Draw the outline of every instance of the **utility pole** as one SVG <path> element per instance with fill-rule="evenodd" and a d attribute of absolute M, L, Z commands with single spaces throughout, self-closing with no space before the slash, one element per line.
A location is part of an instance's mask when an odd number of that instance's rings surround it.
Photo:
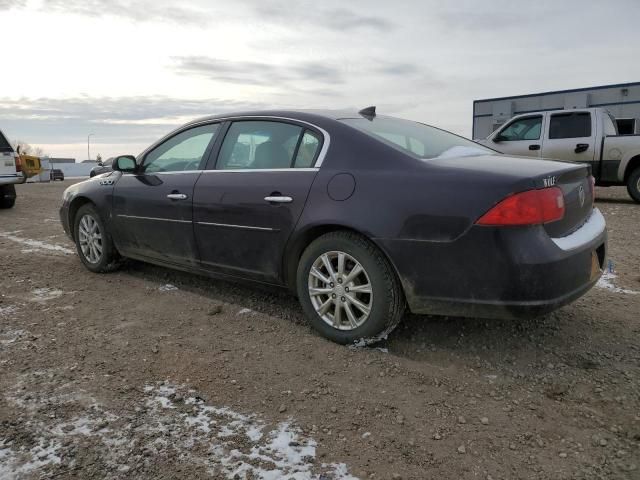
<path fill-rule="evenodd" d="M 87 138 L 87 148 L 88 160 L 91 160 L 90 151 L 90 137 L 95 134 L 91 133 L 90 133 Z"/>

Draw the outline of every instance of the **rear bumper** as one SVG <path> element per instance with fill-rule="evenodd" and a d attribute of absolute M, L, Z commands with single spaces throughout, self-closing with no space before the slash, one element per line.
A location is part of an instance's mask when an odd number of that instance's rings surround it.
<path fill-rule="evenodd" d="M 427 242 L 408 240 L 376 240 L 390 256 L 400 276 L 410 310 L 414 313 L 489 318 L 518 318 L 534 316 L 550 312 L 582 296 L 597 282 L 606 259 L 607 235 L 603 217 L 596 208 L 585 225 L 564 239 L 551 239 L 541 226 L 506 228 L 474 226 L 463 236 L 452 242 Z"/>
<path fill-rule="evenodd" d="M 21 173 L 5 175 L 0 175 L 0 186 L 4 185 L 8 185 L 24 183 L 26 181 L 26 177 Z"/>

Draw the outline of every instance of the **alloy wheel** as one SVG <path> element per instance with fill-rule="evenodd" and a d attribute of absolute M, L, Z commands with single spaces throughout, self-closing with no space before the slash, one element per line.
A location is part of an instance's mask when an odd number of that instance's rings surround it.
<path fill-rule="evenodd" d="M 79 242 L 82 253 L 87 261 L 93 264 L 98 263 L 101 259 L 103 250 L 102 235 L 97 221 L 90 215 L 84 215 L 79 222 L 78 235 Z"/>
<path fill-rule="evenodd" d="M 368 275 L 361 263 L 349 254 L 339 251 L 331 251 L 322 254 L 313 263 L 308 276 L 308 290 L 313 307 L 322 320 L 334 328 L 341 330 L 353 330 L 365 323 L 371 313 L 373 298 L 372 286 Z"/>

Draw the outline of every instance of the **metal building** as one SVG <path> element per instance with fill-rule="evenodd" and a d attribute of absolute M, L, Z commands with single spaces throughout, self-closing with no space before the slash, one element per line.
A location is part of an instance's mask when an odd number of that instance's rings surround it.
<path fill-rule="evenodd" d="M 514 115 L 532 112 L 578 108 L 603 107 L 610 111 L 617 121 L 620 134 L 633 134 L 640 133 L 640 82 L 609 85 L 515 96 L 475 100 L 473 106 L 473 123 L 472 138 L 477 140 L 485 138 Z"/>

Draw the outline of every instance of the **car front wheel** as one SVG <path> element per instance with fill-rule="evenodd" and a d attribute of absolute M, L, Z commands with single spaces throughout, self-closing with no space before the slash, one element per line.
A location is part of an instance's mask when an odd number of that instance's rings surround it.
<path fill-rule="evenodd" d="M 78 211 L 75 217 L 74 228 L 74 235 L 77 251 L 83 264 L 91 271 L 98 273 L 102 273 L 115 270 L 119 265 L 120 257 L 113 244 L 112 239 L 95 207 L 91 204 L 84 204 Z"/>
<path fill-rule="evenodd" d="M 297 276 L 297 291 L 302 306 L 313 327 L 330 340 L 343 344 L 362 341 L 366 344 L 375 343 L 392 331 L 401 320 L 405 305 L 402 288 L 390 263 L 378 248 L 362 236 L 351 232 L 341 231 L 326 234 L 313 241 L 304 252 L 299 262 Z"/>
<path fill-rule="evenodd" d="M 640 203 L 640 166 L 633 171 L 631 173 L 628 179 L 627 184 L 627 189 L 629 194 L 635 202 Z"/>

